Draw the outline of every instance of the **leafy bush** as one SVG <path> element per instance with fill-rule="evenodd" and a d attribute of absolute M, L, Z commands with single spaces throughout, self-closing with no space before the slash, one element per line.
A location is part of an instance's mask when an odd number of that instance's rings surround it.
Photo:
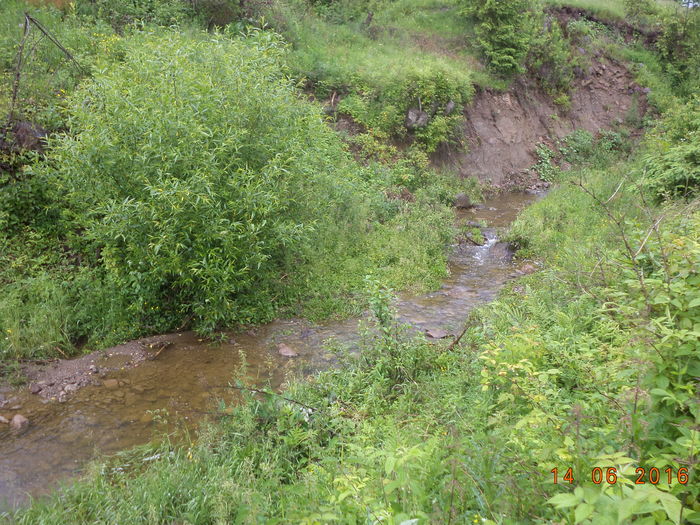
<path fill-rule="evenodd" d="M 575 68 L 579 66 L 580 58 L 572 53 L 570 41 L 564 36 L 560 25 L 556 18 L 545 16 L 542 31 L 533 33 L 527 58 L 527 65 L 533 75 L 544 89 L 552 96 L 567 94 L 571 90 Z"/>
<path fill-rule="evenodd" d="M 645 176 L 642 183 L 659 198 L 684 196 L 691 197 L 700 190 L 700 98 L 696 97 L 687 103 L 679 105 L 668 112 L 667 116 L 658 124 L 650 140 L 650 152 L 645 158 Z"/>
<path fill-rule="evenodd" d="M 56 140 L 49 163 L 40 170 L 53 172 L 71 205 L 73 220 L 85 231 L 75 248 L 91 254 L 96 252 L 130 299 L 132 313 L 137 319 L 152 314 L 152 307 L 160 307 L 158 328 L 172 324 L 174 317 L 192 317 L 199 328 L 269 318 L 273 311 L 270 298 L 276 281 L 289 265 L 298 265 L 305 247 L 320 237 L 326 224 L 355 220 L 352 204 L 363 192 L 346 170 L 349 166 L 338 142 L 324 124 L 317 110 L 297 99 L 290 82 L 283 76 L 279 61 L 285 47 L 270 33 L 259 33 L 241 42 L 218 37 L 189 40 L 176 36 L 147 36 L 131 41 L 125 64 L 99 74 L 71 98 L 71 126 L 77 133 Z"/>
<path fill-rule="evenodd" d="M 579 164 L 590 160 L 594 154 L 595 142 L 593 134 L 583 129 L 577 129 L 562 140 L 562 144 L 559 150 L 565 160 L 572 164 Z"/>
<path fill-rule="evenodd" d="M 410 71 L 383 86 L 381 90 L 368 89 L 364 92 L 354 93 L 345 98 L 338 104 L 337 111 L 350 116 L 357 122 L 368 128 L 370 132 L 385 139 L 392 137 L 403 138 L 409 135 L 405 121 L 409 108 L 427 113 L 427 122 L 415 130 L 410 134 L 425 151 L 432 154 L 440 144 L 451 140 L 461 119 L 460 108 L 468 101 L 473 91 L 470 85 L 461 83 L 460 79 L 452 77 L 438 68 L 426 71 Z M 452 106 L 452 112 L 447 112 L 448 105 Z"/>
<path fill-rule="evenodd" d="M 697 92 L 700 75 L 700 11 L 696 8 L 684 7 L 678 9 L 673 15 L 667 16 L 663 23 L 663 32 L 657 43 L 658 50 L 664 62 L 664 67 L 675 83 L 685 94 L 692 94 Z"/>
<path fill-rule="evenodd" d="M 22 171 L 20 166 L 13 165 L 27 159 L 28 155 L 20 155 L 24 158 L 20 161 L 12 154 L 7 155 L 13 162 L 6 170 L 2 165 L 1 160 L 4 155 L 0 152 L 0 228 L 6 233 L 16 232 L 24 224 L 41 222 L 51 218 L 55 220 L 55 214 L 47 213 L 47 206 L 50 201 L 47 190 L 46 180 L 34 177 L 27 173 Z"/>
<path fill-rule="evenodd" d="M 501 1 L 497 0 L 465 0 L 463 13 L 475 21 L 477 43 L 483 55 L 491 68 L 500 73 L 509 75 L 523 71 L 523 62 L 528 51 L 532 32 L 530 9 L 530 0 Z"/>

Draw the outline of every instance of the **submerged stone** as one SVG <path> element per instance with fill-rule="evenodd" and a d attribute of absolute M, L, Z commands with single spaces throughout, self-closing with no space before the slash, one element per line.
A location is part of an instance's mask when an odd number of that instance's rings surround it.
<path fill-rule="evenodd" d="M 10 425 L 13 430 L 20 431 L 26 429 L 29 425 L 29 420 L 24 416 L 20 414 L 16 414 L 11 420 Z"/>
<path fill-rule="evenodd" d="M 290 347 L 287 345 L 283 343 L 282 343 L 278 345 L 278 353 L 283 356 L 286 357 L 297 357 L 300 355 Z"/>

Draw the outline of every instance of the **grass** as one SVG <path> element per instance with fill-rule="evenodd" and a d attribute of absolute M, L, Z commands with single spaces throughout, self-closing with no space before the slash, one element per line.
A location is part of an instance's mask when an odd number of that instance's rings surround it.
<path fill-rule="evenodd" d="M 288 31 L 292 42 L 296 44 L 292 56 L 291 64 L 297 74 L 316 82 L 321 82 L 326 92 L 333 90 L 346 91 L 350 89 L 384 90 L 401 78 L 406 77 L 416 71 L 436 69 L 456 78 L 460 83 L 470 85 L 470 74 L 468 65 L 436 50 L 432 51 L 421 49 L 417 42 L 385 34 L 374 40 L 361 27 L 361 23 L 332 24 L 309 14 Z M 401 36 L 406 33 L 397 31 Z"/>
<path fill-rule="evenodd" d="M 546 0 L 546 3 L 553 6 L 566 6 L 584 9 L 604 18 L 619 21 L 624 20 L 625 14 L 624 2 L 621 0 Z"/>
<path fill-rule="evenodd" d="M 623 21 L 627 19 L 627 15 L 625 9 L 625 2 L 622 0 L 545 0 L 546 4 L 560 7 L 567 6 L 586 10 L 604 19 L 615 21 Z M 671 0 L 655 0 L 654 3 L 661 11 L 673 11 L 679 8 L 678 3 Z"/>

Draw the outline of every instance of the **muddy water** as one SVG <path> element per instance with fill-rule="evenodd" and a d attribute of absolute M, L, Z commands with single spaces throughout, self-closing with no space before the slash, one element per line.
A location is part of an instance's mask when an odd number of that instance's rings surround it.
<path fill-rule="evenodd" d="M 248 333 L 232 334 L 226 343 L 212 345 L 190 333 L 174 334 L 168 338 L 173 344 L 155 360 L 110 374 L 109 378 L 118 380 L 118 388 L 86 386 L 64 403 L 43 400 L 27 393 L 16 393 L 22 412 L 32 423 L 22 434 L 11 433 L 6 425 L 0 426 L 0 508 L 18 506 L 30 495 L 39 495 L 57 486 L 59 482 L 78 475 L 87 462 L 97 454 L 108 454 L 147 442 L 165 431 L 173 432 L 182 427 L 191 428 L 209 412 L 217 399 L 232 401 L 236 392 L 227 386 L 235 375 L 243 373 L 249 384 L 278 388 L 293 375 L 306 374 L 332 365 L 334 357 L 324 348 L 324 341 L 332 338 L 351 345 L 357 338 L 357 319 L 312 326 L 300 320 L 284 320 L 262 326 Z M 497 239 L 498 230 L 508 225 L 521 209 L 537 197 L 524 194 L 506 194 L 458 215 L 461 221 L 485 221 L 489 226 L 483 230 L 488 242 L 484 246 L 455 245 L 450 262 L 450 275 L 438 291 L 420 297 L 402 297 L 397 303 L 398 317 L 420 331 L 439 329 L 451 334 L 459 331 L 469 310 L 478 304 L 492 299 L 514 270 L 507 247 Z M 297 359 L 281 357 L 277 351 L 278 343 L 285 343 L 301 354 Z M 100 365 L 115 367 L 124 356 L 107 356 Z"/>

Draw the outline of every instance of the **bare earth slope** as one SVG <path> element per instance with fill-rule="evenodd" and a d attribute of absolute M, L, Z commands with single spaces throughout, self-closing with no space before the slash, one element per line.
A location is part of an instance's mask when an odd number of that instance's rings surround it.
<path fill-rule="evenodd" d="M 644 90 L 635 84 L 632 76 L 623 65 L 608 58 L 600 58 L 575 83 L 575 89 L 571 96 L 571 108 L 566 112 L 555 104 L 551 98 L 530 83 L 519 81 L 505 93 L 486 90 L 478 92 L 474 100 L 464 111 L 466 119 L 464 133 L 466 147 L 463 152 L 445 148 L 437 154 L 436 163 L 454 165 L 462 176 L 473 176 L 499 187 L 507 187 L 518 183 L 536 162 L 535 149 L 538 143 L 552 143 L 579 128 L 595 133 L 622 122 L 630 116 L 640 117 L 646 111 L 646 99 Z"/>

